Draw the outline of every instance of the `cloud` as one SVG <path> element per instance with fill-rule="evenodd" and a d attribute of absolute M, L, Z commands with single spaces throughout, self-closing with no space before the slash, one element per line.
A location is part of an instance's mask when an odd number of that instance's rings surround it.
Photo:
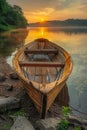
<path fill-rule="evenodd" d="M 23 9 L 24 14 L 27 18 L 28 20 L 32 22 L 33 21 L 38 21 L 38 18 L 39 20 L 41 16 L 44 17 L 48 18 L 47 19 L 47 20 L 56 19 L 61 19 L 61 20 L 69 18 L 87 18 L 87 13 L 86 15 L 87 7 L 87 0 L 82 1 L 84 0 L 7 0 L 10 4 L 15 5 L 13 4 L 18 5 Z"/>
<path fill-rule="evenodd" d="M 83 3 L 87 3 L 87 0 L 82 1 L 84 0 L 8 0 L 6 1 L 13 5 L 15 4 L 16 5 L 20 5 L 18 6 L 23 7 L 21 8 L 25 11 L 35 11 L 44 9 L 49 8 L 51 8 L 55 10 L 62 10 L 73 7 L 73 8 L 79 5 L 82 5 Z"/>
<path fill-rule="evenodd" d="M 84 3 L 78 7 L 78 9 L 84 12 L 87 12 L 87 3 Z"/>
<path fill-rule="evenodd" d="M 61 10 L 70 9 L 74 9 L 72 10 L 77 9 L 82 9 L 79 11 L 87 11 L 87 0 L 82 1 L 84 0 L 56 0 L 56 4 L 54 8 L 57 10 Z"/>
<path fill-rule="evenodd" d="M 6 1 L 13 5 L 15 4 L 20 6 L 25 10 L 31 11 L 45 8 L 53 8 L 58 10 L 66 8 L 73 2 L 76 0 L 54 0 L 56 1 L 52 0 L 17 0 L 11 1 L 13 0 L 8 0 Z"/>
<path fill-rule="evenodd" d="M 32 15 L 42 15 L 46 16 L 52 13 L 53 11 L 54 13 L 54 9 L 52 8 L 47 8 L 39 10 L 38 10 L 34 12 L 31 12 Z"/>
<path fill-rule="evenodd" d="M 43 19 L 48 20 L 48 17 L 54 13 L 52 12 L 56 11 L 52 8 L 46 8 L 44 9 L 39 10 L 41 9 L 39 9 L 35 11 L 25 11 L 24 14 L 27 18 L 28 19 L 32 19 L 34 21 L 38 21 L 42 18 L 45 18 Z"/>
<path fill-rule="evenodd" d="M 14 0 L 15 1 L 11 0 L 7 0 L 10 4 L 14 5 L 15 4 L 20 6 L 25 10 L 31 11 L 45 8 L 50 8 L 50 5 L 51 1 L 53 1 L 54 4 L 54 1 L 52 0 Z"/>

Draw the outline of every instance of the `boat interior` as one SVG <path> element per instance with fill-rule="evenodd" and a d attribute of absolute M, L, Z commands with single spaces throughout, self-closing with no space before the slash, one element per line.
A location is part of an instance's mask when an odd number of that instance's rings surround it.
<path fill-rule="evenodd" d="M 40 84 L 47 84 L 59 79 L 61 76 L 64 69 L 64 66 L 65 60 L 64 56 L 61 51 L 59 51 L 58 47 L 55 46 L 46 39 L 40 39 L 36 40 L 32 43 L 31 43 L 25 47 L 23 54 L 22 52 L 19 59 L 19 64 L 24 75 L 28 80 L 32 82 L 32 81 L 36 82 Z"/>

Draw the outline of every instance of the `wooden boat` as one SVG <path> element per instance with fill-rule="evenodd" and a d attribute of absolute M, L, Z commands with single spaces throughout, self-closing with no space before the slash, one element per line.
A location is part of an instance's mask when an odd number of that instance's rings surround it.
<path fill-rule="evenodd" d="M 32 100 L 38 111 L 41 115 L 41 118 L 45 118 L 45 115 L 47 111 L 52 104 L 56 97 L 59 93 L 65 84 L 67 79 L 69 76 L 71 72 L 72 68 L 72 61 L 70 55 L 64 49 L 48 40 L 43 38 L 39 38 L 21 48 L 16 54 L 14 58 L 14 63 L 13 61 L 14 67 L 21 80 L 23 84 L 25 89 L 26 89 L 29 96 Z"/>

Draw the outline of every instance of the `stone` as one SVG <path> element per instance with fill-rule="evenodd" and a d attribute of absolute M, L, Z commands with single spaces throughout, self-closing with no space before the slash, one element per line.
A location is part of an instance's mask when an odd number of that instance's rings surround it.
<path fill-rule="evenodd" d="M 69 115 L 69 121 L 76 124 L 76 123 L 82 125 L 86 125 L 87 127 L 87 120 L 85 119 L 83 119 L 79 117 L 71 115 Z"/>
<path fill-rule="evenodd" d="M 5 81 L 6 77 L 5 78 L 5 74 L 0 72 L 0 82 Z"/>
<path fill-rule="evenodd" d="M 36 122 L 36 125 L 39 130 L 56 130 L 56 128 L 60 122 L 61 119 L 57 117 L 56 118 L 52 118 L 44 119 L 45 120 L 42 119 Z"/>
<path fill-rule="evenodd" d="M 56 117 L 57 118 L 53 118 L 43 119 L 45 120 L 42 119 L 36 122 L 37 130 L 57 130 L 57 126 L 58 127 L 61 120 L 60 118 Z M 80 127 L 81 129 L 82 130 L 87 130 L 87 126 L 86 122 L 87 120 L 79 118 L 75 116 L 69 116 L 69 122 L 70 120 L 68 130 L 74 130 L 75 127 Z"/>
<path fill-rule="evenodd" d="M 78 127 L 78 126 L 83 130 L 87 130 L 87 120 L 73 115 L 69 115 L 69 120 L 70 124 L 73 124 L 75 126 L 73 127 Z"/>
<path fill-rule="evenodd" d="M 17 74 L 13 72 L 9 74 L 10 78 L 16 80 L 20 79 L 19 78 Z"/>
<path fill-rule="evenodd" d="M 87 130 L 87 126 L 85 126 L 85 130 Z"/>
<path fill-rule="evenodd" d="M 10 110 L 20 108 L 20 100 L 14 97 L 9 97 L 5 98 L 1 98 L 0 101 L 0 112 L 5 112 L 3 111 Z"/>
<path fill-rule="evenodd" d="M 6 83 L 4 84 L 5 90 L 10 91 L 14 90 L 13 89 L 13 85 L 9 83 Z"/>
<path fill-rule="evenodd" d="M 30 120 L 29 122 L 25 117 L 21 116 L 18 116 L 18 117 L 14 123 L 10 130 L 35 130 L 31 123 L 30 124 Z"/>

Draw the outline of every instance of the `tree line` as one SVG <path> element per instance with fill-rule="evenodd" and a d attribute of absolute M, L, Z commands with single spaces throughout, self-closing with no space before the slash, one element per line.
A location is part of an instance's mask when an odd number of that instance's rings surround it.
<path fill-rule="evenodd" d="M 51 26 L 57 27 L 55 26 L 62 27 L 75 26 L 81 26 L 79 27 L 83 26 L 87 26 L 87 19 L 69 19 L 62 21 L 58 20 L 46 21 L 42 23 L 38 22 L 36 23 L 32 23 L 28 25 L 30 26 L 32 26 L 35 27 L 37 26 L 42 27 L 40 26 L 45 27 L 53 27 Z"/>
<path fill-rule="evenodd" d="M 0 0 L 0 31 L 5 31 L 10 29 L 17 28 L 26 27 L 27 25 L 27 21 L 25 17 L 24 18 L 23 13 L 21 7 L 20 7 L 16 5 L 12 6 L 7 3 L 6 0 Z"/>

